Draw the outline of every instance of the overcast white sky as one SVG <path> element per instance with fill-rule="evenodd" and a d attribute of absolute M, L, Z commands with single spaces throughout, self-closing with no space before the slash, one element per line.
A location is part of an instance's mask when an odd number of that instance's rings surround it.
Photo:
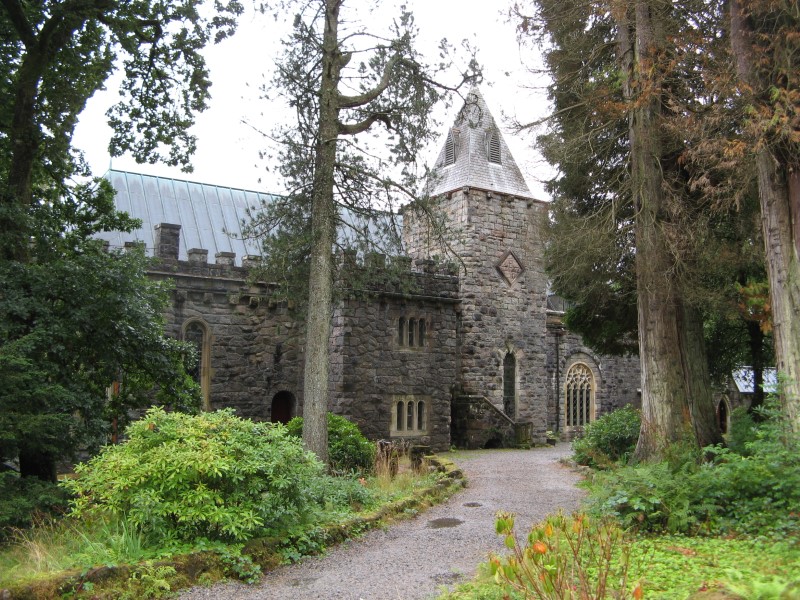
<path fill-rule="evenodd" d="M 189 174 L 161 165 L 139 165 L 130 157 L 111 158 L 106 150 L 110 134 L 104 113 L 114 103 L 117 80 L 108 81 L 108 90 L 92 98 L 80 120 L 74 139 L 76 146 L 84 151 L 95 175 L 102 175 L 109 167 L 233 187 L 271 192 L 282 192 L 279 180 L 267 170 L 271 165 L 258 157 L 266 142 L 246 121 L 268 133 L 279 120 L 286 119 L 268 103 L 258 98 L 259 85 L 267 79 L 278 53 L 283 29 L 271 17 L 247 11 L 233 37 L 208 50 L 206 55 L 213 82 L 210 108 L 199 116 L 194 132 L 198 137 L 198 149 L 193 160 L 194 172 Z M 541 79 L 537 81 L 527 68 L 536 65 L 537 57 L 528 49 L 520 50 L 515 37 L 514 25 L 506 22 L 504 12 L 511 0 L 405 0 L 414 15 L 420 31 L 420 49 L 436 61 L 438 41 L 445 37 L 455 45 L 465 38 L 478 49 L 478 58 L 484 67 L 484 81 L 481 90 L 535 196 L 547 200 L 539 180 L 547 178 L 551 171 L 534 152 L 532 136 L 515 136 L 505 128 L 503 115 L 516 115 L 523 121 L 543 116 L 548 108 Z M 398 14 L 396 1 L 383 1 L 378 12 L 367 16 L 368 22 L 389 20 Z M 428 160 L 432 163 L 455 116 L 456 107 L 439 119 L 444 122 L 441 141 L 432 148 Z M 352 7 L 361 1 L 353 0 L 345 5 L 344 17 L 353 16 Z M 363 17 L 363 9 L 356 14 Z"/>

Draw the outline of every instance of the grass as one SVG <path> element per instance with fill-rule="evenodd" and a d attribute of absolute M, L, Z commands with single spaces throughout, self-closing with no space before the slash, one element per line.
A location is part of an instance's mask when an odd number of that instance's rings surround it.
<path fill-rule="evenodd" d="M 6 587 L 23 581 L 39 579 L 61 571 L 98 565 L 132 564 L 154 556 L 156 552 L 153 548 L 148 549 L 141 535 L 132 530 L 121 521 L 109 519 L 81 520 L 65 518 L 59 520 L 38 521 L 31 529 L 15 531 L 9 540 L 0 551 L 0 587 Z"/>

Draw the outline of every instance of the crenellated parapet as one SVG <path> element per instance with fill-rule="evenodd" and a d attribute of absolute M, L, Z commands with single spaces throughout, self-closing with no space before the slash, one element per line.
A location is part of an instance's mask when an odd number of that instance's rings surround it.
<path fill-rule="evenodd" d="M 337 255 L 338 276 L 341 289 L 347 290 L 349 285 L 362 285 L 362 278 L 347 276 L 356 272 L 370 272 L 365 289 L 358 290 L 381 295 L 435 298 L 452 301 L 458 299 L 458 269 L 454 263 L 445 263 L 429 259 L 413 259 L 403 256 L 387 256 L 377 253 L 370 253 L 361 258 L 353 252 L 344 252 Z M 231 283 L 238 282 L 242 285 L 249 281 L 251 270 L 259 265 L 262 257 L 255 255 L 245 255 L 241 260 L 241 266 L 237 265 L 237 255 L 232 252 L 216 252 L 213 262 L 209 262 L 208 250 L 199 248 L 187 249 L 188 260 L 179 260 L 181 225 L 161 223 L 155 226 L 153 255 L 157 260 L 152 272 L 165 276 L 202 279 L 227 280 Z M 248 283 L 239 296 L 249 303 L 253 297 L 263 297 L 270 286 L 264 283 L 252 285 Z"/>

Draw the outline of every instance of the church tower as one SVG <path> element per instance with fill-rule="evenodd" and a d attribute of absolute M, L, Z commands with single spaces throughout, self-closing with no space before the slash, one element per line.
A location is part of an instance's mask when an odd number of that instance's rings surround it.
<path fill-rule="evenodd" d="M 534 199 L 494 119 L 478 89 L 472 90 L 448 133 L 427 189 L 446 225 L 443 238 L 410 209 L 404 215 L 406 245 L 413 259 L 437 258 L 459 263 L 460 309 L 458 337 L 458 378 L 451 416 L 453 443 L 470 447 L 509 443 L 510 434 L 519 442 L 542 442 L 548 427 L 546 356 L 546 278 L 543 268 L 543 247 L 538 228 L 547 204 Z M 487 439 L 488 431 L 505 431 L 497 440 Z"/>

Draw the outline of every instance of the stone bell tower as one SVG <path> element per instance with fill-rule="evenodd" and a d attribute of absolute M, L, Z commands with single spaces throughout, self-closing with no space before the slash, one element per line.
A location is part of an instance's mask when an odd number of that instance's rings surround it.
<path fill-rule="evenodd" d="M 442 240 L 411 210 L 404 215 L 406 245 L 413 259 L 438 257 L 460 263 L 460 318 L 457 344 L 459 356 L 457 391 L 453 400 L 451 428 L 454 442 L 468 446 L 505 445 L 515 442 L 543 441 L 547 427 L 546 320 L 546 278 L 543 268 L 543 247 L 538 228 L 547 204 L 534 199 L 494 119 L 479 91 L 473 88 L 448 133 L 429 185 L 429 192 L 449 229 Z"/>

